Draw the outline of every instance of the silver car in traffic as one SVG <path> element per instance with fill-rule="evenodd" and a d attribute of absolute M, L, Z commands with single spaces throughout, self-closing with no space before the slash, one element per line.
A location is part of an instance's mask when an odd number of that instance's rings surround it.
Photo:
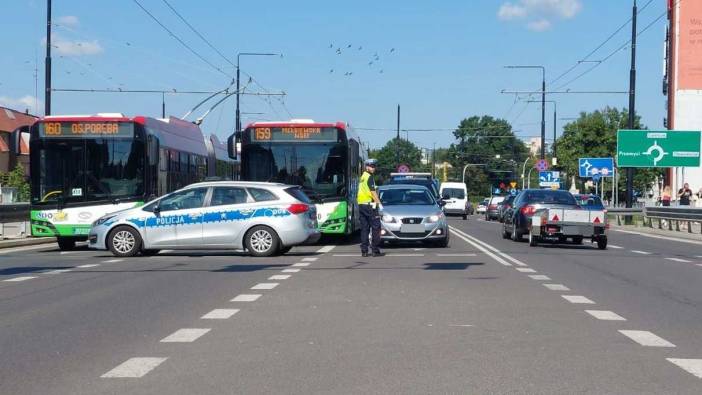
<path fill-rule="evenodd" d="M 321 237 L 317 227 L 315 207 L 299 187 L 275 183 L 222 181 L 193 184 L 150 202 L 143 206 L 106 215 L 94 222 L 89 235 L 89 247 L 93 249 L 108 249 L 116 256 L 152 255 L 163 249 L 245 249 L 253 256 L 269 256 L 286 252 L 296 245 L 315 242 Z"/>
<path fill-rule="evenodd" d="M 435 199 L 429 190 L 425 186 L 397 184 L 382 186 L 377 190 L 383 206 L 381 214 L 381 241 L 421 241 L 430 243 L 443 247 L 447 247 L 449 243 L 448 225 L 444 214 L 441 208 L 441 203 Z"/>

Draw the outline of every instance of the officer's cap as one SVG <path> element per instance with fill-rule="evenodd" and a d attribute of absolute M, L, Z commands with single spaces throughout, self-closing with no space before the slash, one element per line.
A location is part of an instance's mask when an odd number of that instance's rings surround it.
<path fill-rule="evenodd" d="M 365 166 L 376 167 L 377 165 L 377 160 L 375 159 L 367 159 L 365 162 Z"/>

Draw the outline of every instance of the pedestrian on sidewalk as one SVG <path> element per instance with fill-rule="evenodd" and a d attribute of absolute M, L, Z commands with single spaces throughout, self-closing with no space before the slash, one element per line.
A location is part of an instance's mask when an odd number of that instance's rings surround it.
<path fill-rule="evenodd" d="M 690 204 L 690 200 L 693 194 L 692 190 L 689 188 L 689 184 L 684 182 L 684 186 L 678 192 L 679 205 L 684 206 L 689 206 Z"/>
<path fill-rule="evenodd" d="M 662 206 L 670 206 L 671 199 L 672 195 L 672 191 L 670 186 L 666 185 L 663 190 L 662 194 L 661 195 L 661 202 Z"/>

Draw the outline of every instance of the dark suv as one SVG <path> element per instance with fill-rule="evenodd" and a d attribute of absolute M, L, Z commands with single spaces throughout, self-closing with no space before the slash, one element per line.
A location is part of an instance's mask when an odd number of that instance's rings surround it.
<path fill-rule="evenodd" d="M 507 209 L 504 214 L 504 220 L 502 228 L 502 234 L 503 238 L 510 238 L 515 241 L 521 240 L 523 235 L 529 233 L 529 218 L 538 212 L 544 209 L 554 208 L 573 209 L 579 209 L 580 207 L 571 193 L 563 190 L 546 190 L 528 189 L 519 193 L 515 199 L 511 208 Z"/>

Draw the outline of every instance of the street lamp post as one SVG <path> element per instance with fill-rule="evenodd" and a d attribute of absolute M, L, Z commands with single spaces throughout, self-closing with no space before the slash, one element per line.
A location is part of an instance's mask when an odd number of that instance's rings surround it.
<path fill-rule="evenodd" d="M 541 101 L 542 104 L 541 109 L 541 159 L 545 159 L 545 101 L 546 103 L 545 97 L 546 91 L 545 68 L 544 66 L 530 65 L 509 65 L 503 67 L 507 68 L 514 69 L 542 69 L 542 78 Z"/>
<path fill-rule="evenodd" d="M 554 105 L 553 122 L 553 147 L 552 145 L 553 158 L 557 158 L 556 144 L 557 138 L 557 102 L 554 100 L 547 100 L 546 103 L 551 103 Z M 532 100 L 526 102 L 531 103 L 537 103 L 541 101 L 530 101 Z"/>
<path fill-rule="evenodd" d="M 236 111 L 235 128 L 237 133 L 241 132 L 240 106 L 240 56 L 276 56 L 280 54 L 274 53 L 261 53 L 245 52 L 237 54 L 236 79 Z"/>

